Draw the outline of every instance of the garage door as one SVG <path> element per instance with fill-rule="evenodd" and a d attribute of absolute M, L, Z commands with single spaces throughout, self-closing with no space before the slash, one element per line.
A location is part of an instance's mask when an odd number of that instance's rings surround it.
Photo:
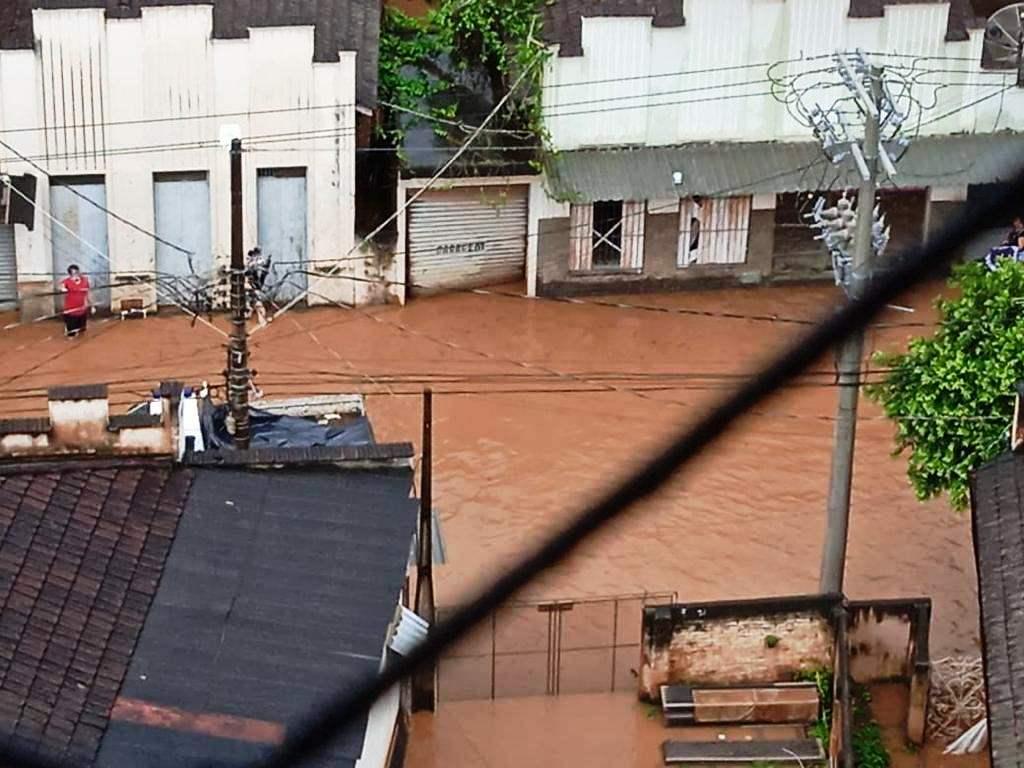
<path fill-rule="evenodd" d="M 307 286 L 308 257 L 307 252 L 307 193 L 306 172 L 304 168 L 258 169 L 257 190 L 258 243 L 264 256 L 271 259 L 271 270 L 264 285 L 273 303 L 283 304 L 305 293 Z"/>
<path fill-rule="evenodd" d="M 0 225 L 0 309 L 7 309 L 17 301 L 17 274 L 14 229 L 13 225 Z"/>
<path fill-rule="evenodd" d="M 51 179 L 50 196 L 51 214 L 65 226 L 52 228 L 52 244 L 55 278 L 57 285 L 66 275 L 67 266 L 77 264 L 93 286 L 90 302 L 98 306 L 110 306 L 108 240 L 105 187 L 102 177 L 67 177 Z"/>
<path fill-rule="evenodd" d="M 522 278 L 525 271 L 527 232 L 527 186 L 512 187 L 480 187 L 428 192 L 410 206 L 408 221 L 408 273 L 409 289 L 412 293 L 488 285 Z"/>
<path fill-rule="evenodd" d="M 156 242 L 156 266 L 160 288 L 158 299 L 160 304 L 179 304 L 192 305 L 196 291 L 208 284 L 213 279 L 213 262 L 211 254 L 210 201 L 208 180 L 205 172 L 191 173 L 163 173 L 154 175 L 154 197 L 155 231 L 161 240 Z"/>

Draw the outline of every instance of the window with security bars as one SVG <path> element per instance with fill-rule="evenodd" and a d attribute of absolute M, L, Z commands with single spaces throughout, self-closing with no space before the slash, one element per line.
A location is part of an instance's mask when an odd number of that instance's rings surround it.
<path fill-rule="evenodd" d="M 580 272 L 611 270 L 642 270 L 643 266 L 646 204 L 642 201 L 598 201 L 588 204 L 575 204 L 570 207 L 570 272 Z"/>
<path fill-rule="evenodd" d="M 677 265 L 682 268 L 698 265 L 718 265 L 741 264 L 746 262 L 749 239 L 750 217 L 753 198 L 749 196 L 726 198 L 702 198 L 697 196 L 680 200 L 679 239 Z"/>

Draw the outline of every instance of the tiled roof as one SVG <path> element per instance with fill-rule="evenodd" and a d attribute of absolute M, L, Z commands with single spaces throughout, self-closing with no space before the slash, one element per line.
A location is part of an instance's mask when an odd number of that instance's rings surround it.
<path fill-rule="evenodd" d="M 357 100 L 366 107 L 376 106 L 380 23 L 380 0 L 0 0 L 0 48 L 33 48 L 32 9 L 91 8 L 106 8 L 108 18 L 137 17 L 143 7 L 179 5 L 213 5 L 213 37 L 218 39 L 247 38 L 249 28 L 284 26 L 314 26 L 314 62 L 336 62 L 341 50 L 357 52 Z"/>
<path fill-rule="evenodd" d="M 191 493 L 157 594 L 124 683 L 118 709 L 101 747 L 99 764 L 110 768 L 165 766 L 168 752 L 237 764 L 258 756 L 284 733 L 285 726 L 307 713 L 331 691 L 377 672 L 404 581 L 416 520 L 417 502 L 411 498 L 411 470 L 343 471 L 319 468 L 249 471 L 243 469 L 195 468 Z M 362 750 L 365 721 L 355 723 L 317 764 L 339 768 L 353 765 Z"/>
<path fill-rule="evenodd" d="M 972 482 L 972 519 L 981 611 L 989 728 L 989 741 L 993 768 L 1020 768 L 1024 763 L 1024 615 L 1024 512 L 1024 457 L 1008 453 L 978 470 Z"/>
<path fill-rule="evenodd" d="M 154 593 L 188 492 L 191 474 L 165 465 L 123 462 L 118 466 L 29 467 L 0 474 L 0 732 L 26 747 L 56 758 L 69 757 L 93 761 Z"/>

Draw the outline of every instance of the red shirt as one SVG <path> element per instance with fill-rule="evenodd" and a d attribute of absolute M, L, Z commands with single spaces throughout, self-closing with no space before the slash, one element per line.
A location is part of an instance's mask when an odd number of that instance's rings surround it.
<path fill-rule="evenodd" d="M 81 316 L 88 313 L 88 304 L 87 299 L 90 286 L 87 276 L 80 276 L 76 278 L 70 277 L 64 279 L 61 284 L 66 292 L 64 303 L 64 314 L 74 316 Z"/>

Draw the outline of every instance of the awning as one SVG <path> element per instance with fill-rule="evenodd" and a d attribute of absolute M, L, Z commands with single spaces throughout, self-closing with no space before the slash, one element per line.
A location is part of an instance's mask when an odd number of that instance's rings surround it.
<path fill-rule="evenodd" d="M 676 146 L 581 150 L 550 153 L 545 162 L 550 192 L 558 199 L 579 202 L 668 199 L 693 195 L 715 196 L 806 191 L 825 187 L 856 186 L 859 178 L 850 160 L 839 168 L 826 163 L 819 145 L 814 142 L 703 142 Z M 909 188 L 950 187 L 1007 181 L 1024 158 L 1024 134 L 1007 132 L 996 134 L 929 137 L 914 140 L 898 164 L 897 186 Z M 673 184 L 673 173 L 682 172 L 682 185 Z"/>

